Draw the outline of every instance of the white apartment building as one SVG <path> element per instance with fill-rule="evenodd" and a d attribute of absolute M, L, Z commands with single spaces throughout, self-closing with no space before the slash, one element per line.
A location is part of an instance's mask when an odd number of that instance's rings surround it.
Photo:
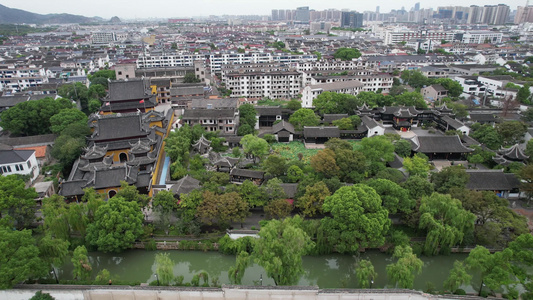
<path fill-rule="evenodd" d="M 251 52 L 249 53 L 215 53 L 208 56 L 199 54 L 184 53 L 180 54 L 162 54 L 158 55 L 144 54 L 139 55 L 136 63 L 138 68 L 168 67 L 183 66 L 194 66 L 194 61 L 201 61 L 206 63 L 214 73 L 220 73 L 224 65 L 236 65 L 259 64 L 265 63 L 288 64 L 311 61 L 317 61 L 317 55 L 295 55 L 288 53 L 275 53 Z"/>
<path fill-rule="evenodd" d="M 486 31 L 470 31 L 463 33 L 459 33 L 455 35 L 455 38 L 463 43 L 468 44 L 473 44 L 494 43 L 501 43 L 503 35 L 504 34 L 500 32 Z"/>
<path fill-rule="evenodd" d="M 454 33 L 447 31 L 386 31 L 383 36 L 383 40 L 385 44 L 394 44 L 402 42 L 407 42 L 413 39 L 429 39 L 439 41 L 443 40 L 450 41 L 454 41 Z"/>
<path fill-rule="evenodd" d="M 288 71 L 286 72 L 259 72 L 237 73 L 230 73 L 226 74 L 224 81 L 226 88 L 232 90 L 232 96 L 235 97 L 261 98 L 266 97 L 274 99 L 288 99 L 296 97 L 299 94 L 301 86 L 301 74 L 297 72 Z"/>
<path fill-rule="evenodd" d="M 476 77 L 470 76 L 457 76 L 453 78 L 454 80 L 460 83 L 463 88 L 463 92 L 471 95 L 478 96 L 482 95 L 486 93 L 486 87 L 475 78 Z"/>
<path fill-rule="evenodd" d="M 136 62 L 137 68 L 153 68 L 166 67 L 189 66 L 194 66 L 194 61 L 205 61 L 205 55 L 187 53 L 189 54 L 160 54 L 156 55 L 144 54 L 140 54 Z"/>
<path fill-rule="evenodd" d="M 363 85 L 360 81 L 356 80 L 349 81 L 342 81 L 312 85 L 309 85 L 303 88 L 301 93 L 302 95 L 302 107 L 307 108 L 313 108 L 313 100 L 317 98 L 321 94 L 324 92 L 333 92 L 353 95 L 357 95 L 359 92 L 363 91 Z"/>
<path fill-rule="evenodd" d="M 38 67 L 34 65 L 20 65 L 10 64 L 0 66 L 0 90 L 10 93 L 20 92 L 28 88 L 33 87 L 39 86 L 43 84 L 48 82 L 46 75 L 46 71 L 42 68 Z"/>

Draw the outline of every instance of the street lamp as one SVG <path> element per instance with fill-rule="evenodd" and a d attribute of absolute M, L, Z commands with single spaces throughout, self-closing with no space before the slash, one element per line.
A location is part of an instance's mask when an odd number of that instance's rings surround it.
<path fill-rule="evenodd" d="M 478 296 L 481 296 L 483 288 L 485 285 L 482 280 L 481 284 L 480 289 Z"/>
<path fill-rule="evenodd" d="M 155 276 L 157 280 L 158 286 L 160 285 L 159 279 L 157 274 L 155 274 Z"/>
<path fill-rule="evenodd" d="M 374 282 L 372 279 L 370 282 L 370 289 L 372 289 L 372 286 Z"/>

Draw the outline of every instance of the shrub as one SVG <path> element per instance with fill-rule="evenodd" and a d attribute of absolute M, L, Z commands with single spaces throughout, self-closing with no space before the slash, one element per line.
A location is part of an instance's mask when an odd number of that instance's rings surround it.
<path fill-rule="evenodd" d="M 157 250 L 157 245 L 155 241 L 155 240 L 150 239 L 152 240 L 149 240 L 144 243 L 145 249 L 145 250 L 149 251 L 153 251 Z"/>
<path fill-rule="evenodd" d="M 459 295 L 466 295 L 466 291 L 462 289 L 457 289 L 454 293 L 454 294 Z"/>

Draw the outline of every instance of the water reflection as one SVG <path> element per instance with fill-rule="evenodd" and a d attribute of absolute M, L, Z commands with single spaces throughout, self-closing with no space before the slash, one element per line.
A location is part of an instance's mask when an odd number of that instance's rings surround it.
<path fill-rule="evenodd" d="M 298 284 L 304 286 L 318 286 L 322 288 L 356 288 L 355 266 L 358 256 L 332 254 L 328 255 L 303 257 L 303 261 L 305 273 L 300 279 Z M 114 278 L 127 281 L 138 281 L 146 283 L 155 280 L 155 255 L 161 251 L 130 250 L 120 254 L 112 254 L 96 252 L 89 253 L 91 263 L 93 267 L 93 278 L 102 269 L 107 269 Z M 170 258 L 175 262 L 174 271 L 175 276 L 184 275 L 184 283 L 190 282 L 193 276 L 202 271 L 208 272 L 210 280 L 214 277 L 218 277 L 219 284 L 229 284 L 227 271 L 235 262 L 235 256 L 222 254 L 217 252 L 175 251 L 165 251 L 170 254 Z M 421 274 L 415 278 L 415 289 L 426 290 L 426 282 L 432 282 L 437 289 L 442 289 L 442 284 L 448 275 L 455 260 L 464 260 L 467 254 L 453 254 L 449 256 L 423 257 L 424 266 Z M 389 255 L 375 251 L 370 251 L 359 255 L 359 259 L 366 259 L 371 260 L 378 275 L 374 281 L 373 288 L 387 288 L 386 265 L 393 261 Z M 261 276 L 265 286 L 274 285 L 273 280 L 269 278 L 263 268 L 255 264 L 251 264 L 246 270 L 242 283 L 246 285 L 259 285 Z M 63 267 L 58 270 L 57 274 L 60 279 L 72 279 L 72 265 L 69 259 Z"/>

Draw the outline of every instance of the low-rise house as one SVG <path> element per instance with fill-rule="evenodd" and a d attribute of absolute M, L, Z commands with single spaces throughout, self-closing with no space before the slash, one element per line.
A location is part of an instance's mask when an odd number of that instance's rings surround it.
<path fill-rule="evenodd" d="M 421 92 L 425 99 L 430 102 L 437 102 L 448 96 L 447 92 L 448 92 L 442 85 L 438 84 L 434 84 L 427 87 L 421 88 Z"/>
<path fill-rule="evenodd" d="M 186 175 L 186 176 L 177 181 L 175 184 L 171 186 L 170 191 L 174 193 L 175 197 L 179 200 L 184 195 L 188 194 L 194 190 L 201 188 L 200 181 L 188 175 Z"/>
<path fill-rule="evenodd" d="M 338 127 L 334 126 L 321 126 L 317 127 L 311 126 L 304 126 L 303 135 L 305 143 L 309 143 L 322 144 L 326 142 L 332 138 L 340 138 L 340 131 Z"/>
<path fill-rule="evenodd" d="M 185 109 L 182 118 L 183 124 L 187 124 L 191 127 L 199 123 L 207 132 L 218 131 L 224 134 L 235 134 L 238 121 L 238 112 L 234 109 Z"/>
<path fill-rule="evenodd" d="M 434 135 L 436 136 L 418 136 L 412 139 L 411 140 L 413 152 L 426 154 L 430 160 L 437 159 L 457 160 L 464 159 L 466 154 L 473 152 L 475 150 L 465 147 L 460 139 L 458 135 L 448 136 Z"/>
<path fill-rule="evenodd" d="M 519 193 L 520 181 L 514 173 L 504 173 L 503 169 L 495 170 L 481 170 L 469 169 L 465 172 L 470 176 L 466 186 L 467 189 L 479 191 L 491 191 L 502 198 L 517 197 Z"/>
<path fill-rule="evenodd" d="M 23 175 L 28 175 L 32 181 L 36 179 L 39 174 L 40 170 L 37 161 L 34 150 L 13 150 L 12 146 L 5 145 L 1 145 L 0 150 L 0 170 L 0 174 L 5 176 L 10 175 L 16 174 Z"/>
<path fill-rule="evenodd" d="M 260 186 L 263 182 L 265 178 L 265 173 L 261 171 L 252 170 L 235 168 L 231 170 L 230 175 L 230 182 L 237 184 L 242 184 L 244 181 L 249 180 L 255 184 Z"/>
<path fill-rule="evenodd" d="M 290 123 L 285 121 L 286 120 L 282 120 L 282 121 L 272 126 L 272 133 L 275 137 L 278 142 L 289 142 L 293 141 L 295 132 L 294 126 Z"/>
<path fill-rule="evenodd" d="M 386 129 L 373 119 L 367 116 L 362 116 L 361 118 L 362 124 L 367 130 L 367 137 L 370 137 L 375 136 L 384 135 Z"/>

